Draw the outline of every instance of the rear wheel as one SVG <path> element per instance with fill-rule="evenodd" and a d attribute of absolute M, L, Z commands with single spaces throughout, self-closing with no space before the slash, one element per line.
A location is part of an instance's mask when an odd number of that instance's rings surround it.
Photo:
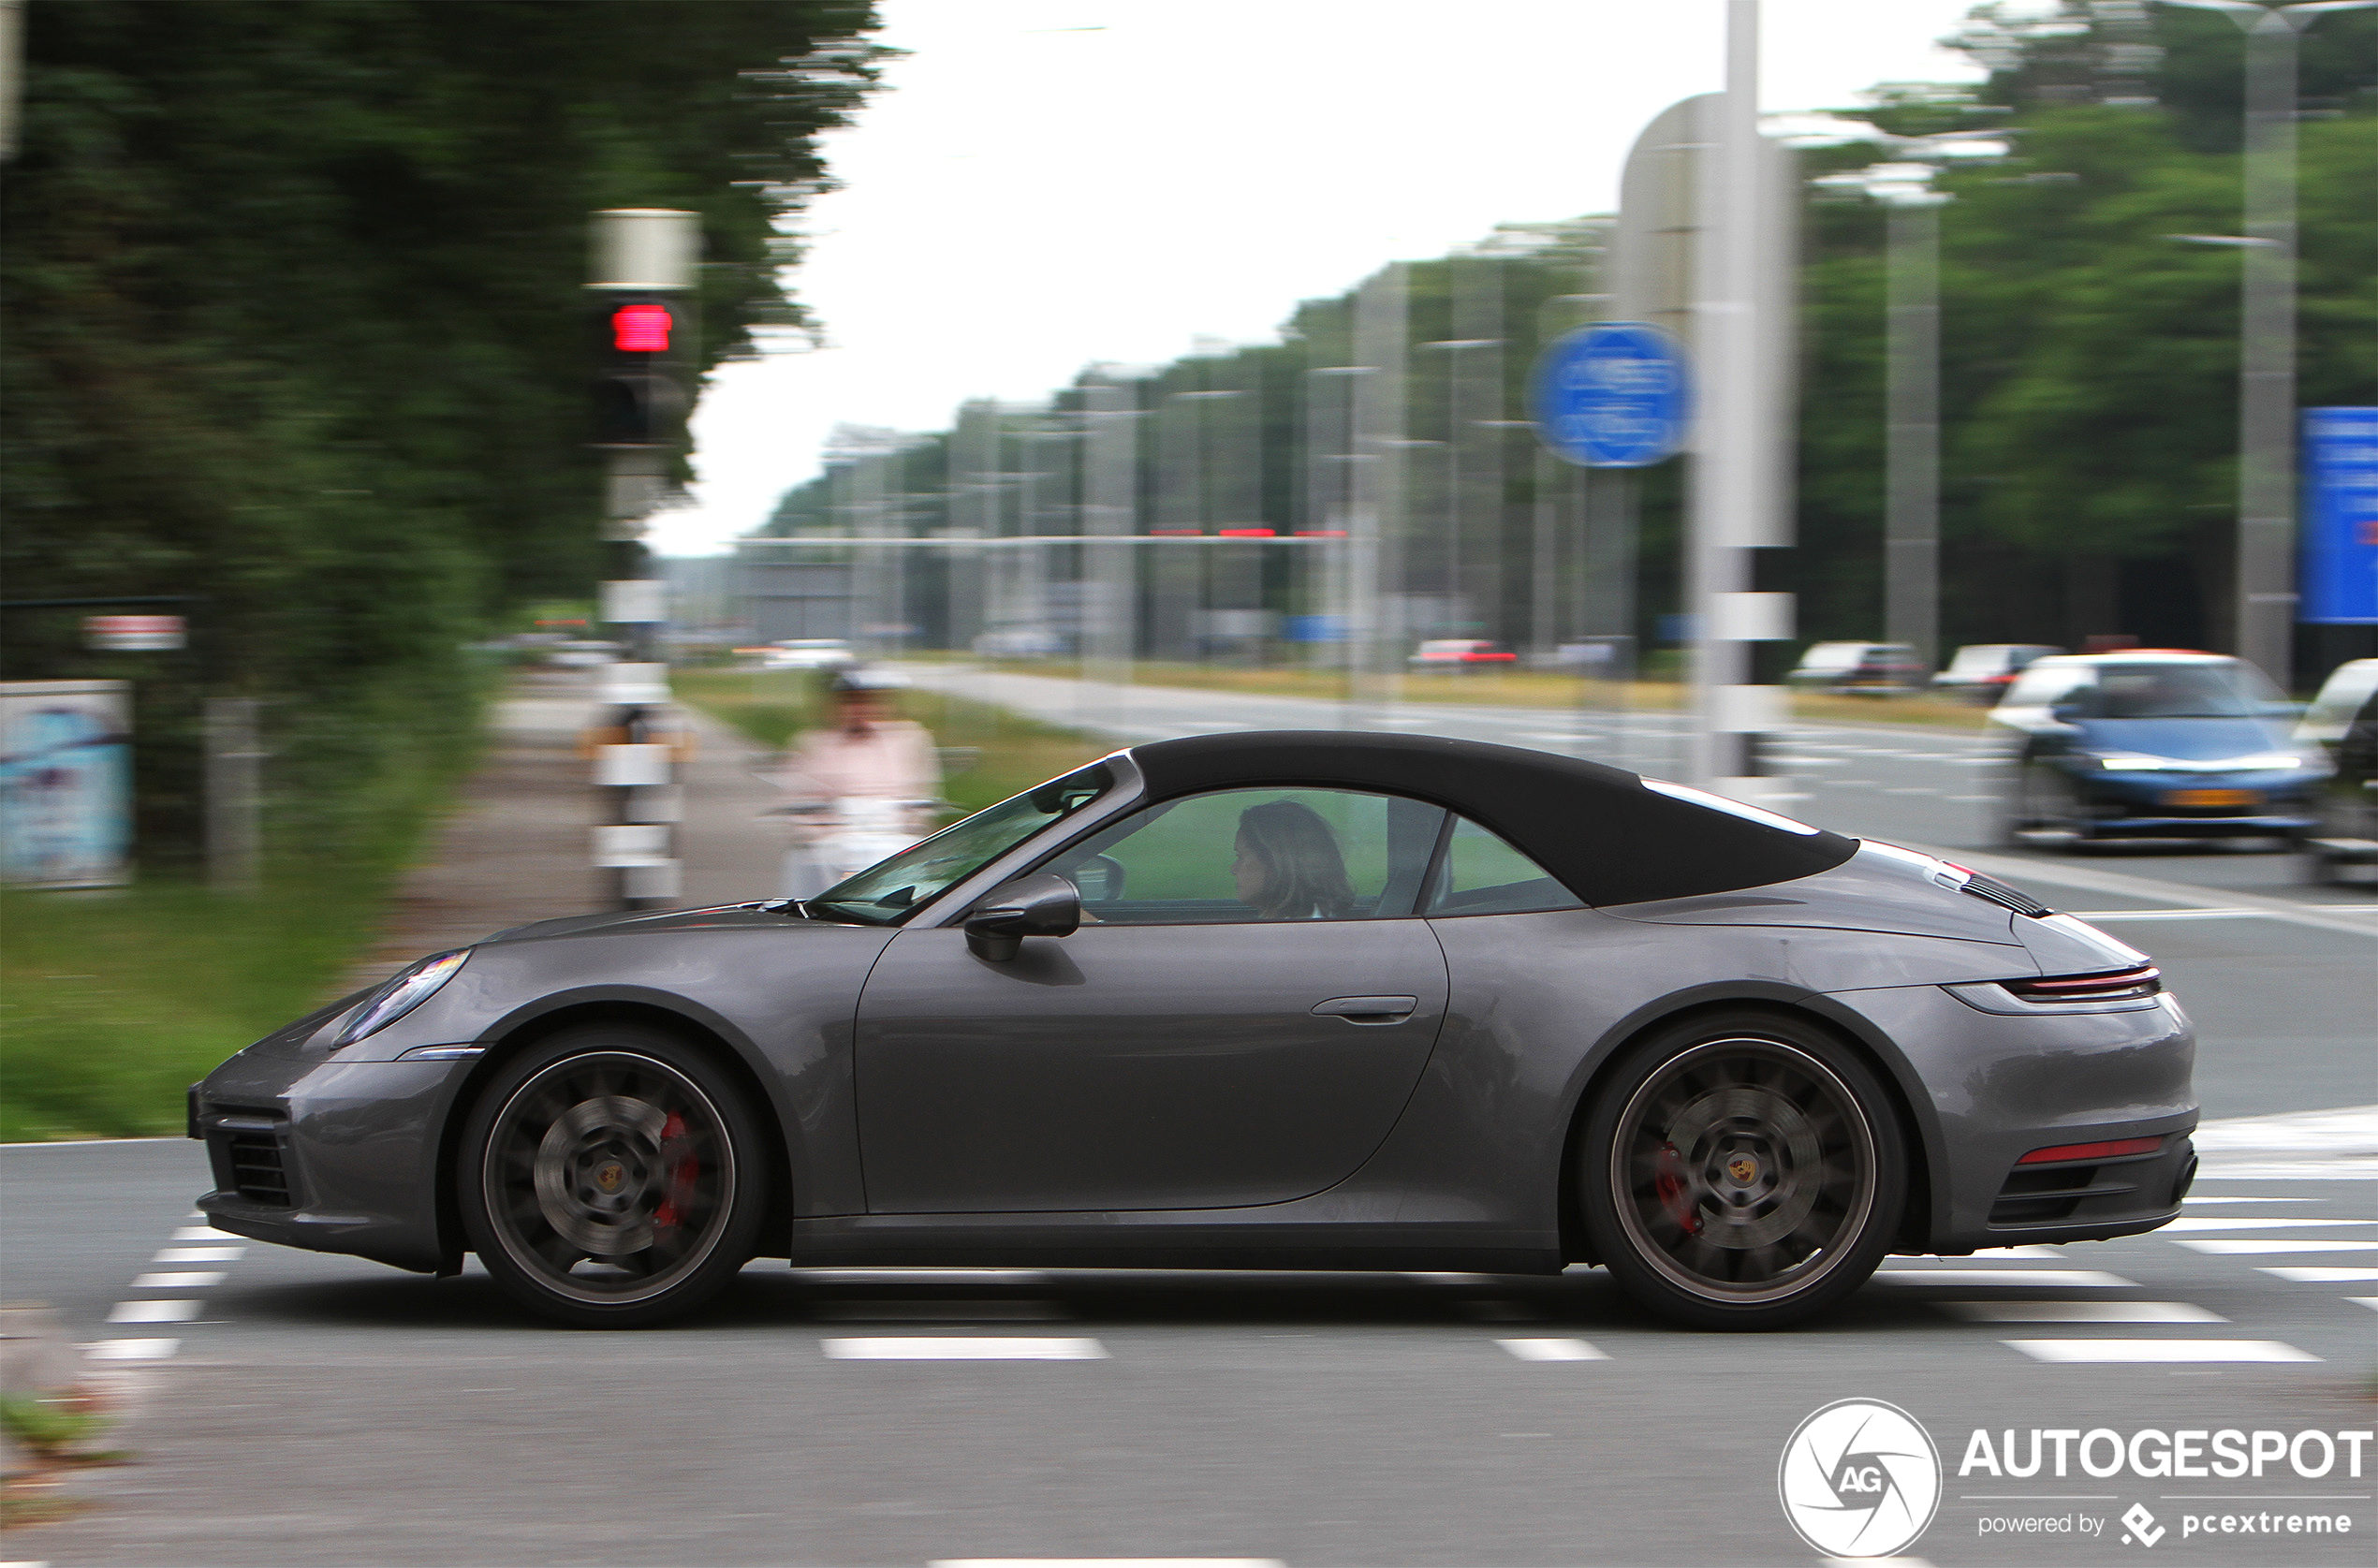
<path fill-rule="evenodd" d="M 466 1233 L 491 1275 L 514 1298 L 546 1316 L 578 1326 L 639 1326 L 680 1314 L 717 1293 L 752 1255 L 765 1198 L 765 1167 L 757 1128 L 736 1089 L 703 1054 L 663 1032 L 636 1026 L 596 1024 L 558 1033 L 506 1064 L 482 1092 L 465 1125 L 457 1185 Z"/>
<path fill-rule="evenodd" d="M 1589 1113 L 1578 1175 L 1583 1219 L 1595 1253 L 1632 1297 L 1655 1312 L 1699 1327 L 1768 1329 L 1799 1320 L 1841 1299 L 1870 1277 L 1898 1229 L 1906 1186 L 1906 1157 L 1898 1121 L 1878 1078 L 1854 1053 L 1817 1029 L 1776 1014 L 1709 1015 L 1664 1032 L 1632 1051 Z"/>

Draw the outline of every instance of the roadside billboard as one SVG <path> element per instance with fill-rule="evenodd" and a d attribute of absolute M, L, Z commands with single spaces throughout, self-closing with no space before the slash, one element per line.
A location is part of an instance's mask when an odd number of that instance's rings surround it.
<path fill-rule="evenodd" d="M 2378 407 L 2319 407 L 2303 410 L 2304 478 L 2300 621 L 2320 623 L 2378 623 Z"/>
<path fill-rule="evenodd" d="M 0 882 L 25 887 L 69 887 L 117 885 L 130 880 L 131 807 L 129 682 L 118 680 L 0 682 Z"/>

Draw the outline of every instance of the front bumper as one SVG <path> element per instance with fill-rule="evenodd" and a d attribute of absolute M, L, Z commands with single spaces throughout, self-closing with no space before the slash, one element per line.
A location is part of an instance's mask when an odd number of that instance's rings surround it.
<path fill-rule="evenodd" d="M 1937 986 L 1835 992 L 1831 997 L 1896 1046 L 1912 1071 L 1902 1078 L 1929 1153 L 1930 1213 L 1925 1251 L 1951 1253 L 2033 1243 L 2104 1238 L 2152 1229 L 2177 1215 L 2195 1162 L 2189 1136 L 2199 1118 L 2191 1080 L 2195 1049 L 2194 1029 L 2168 994 L 2139 1006 L 2016 1015 L 1978 1011 Z M 2021 1166 L 2021 1157 L 2039 1149 L 2147 1137 L 2159 1139 L 2152 1152 L 2113 1159 Z"/>
<path fill-rule="evenodd" d="M 193 1132 L 206 1143 L 215 1185 L 197 1205 L 217 1228 L 279 1244 L 359 1255 L 409 1269 L 433 1272 L 450 1265 L 453 1249 L 441 1234 L 439 1176 L 442 1136 L 457 1092 L 476 1064 L 473 1061 L 341 1062 L 316 1051 L 268 1051 L 252 1048 L 219 1067 L 193 1092 Z"/>
<path fill-rule="evenodd" d="M 2082 812 L 2077 826 L 2086 837 L 2207 838 L 2242 836 L 2296 836 L 2308 830 L 2316 823 L 2317 784 L 2299 774 L 2209 775 L 2095 773 L 2071 773 Z M 2225 793 L 2252 796 L 2252 799 L 2223 805 L 2180 804 L 2171 798 L 2191 793 Z"/>

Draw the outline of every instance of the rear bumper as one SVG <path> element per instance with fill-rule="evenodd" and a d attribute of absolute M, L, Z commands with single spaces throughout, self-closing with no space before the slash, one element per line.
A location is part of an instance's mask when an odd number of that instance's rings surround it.
<path fill-rule="evenodd" d="M 2190 1023 L 2167 995 L 2127 1009 L 2010 1015 L 1980 1012 L 1935 986 L 1834 992 L 1830 1000 L 1852 1010 L 1898 1048 L 1912 1070 L 1900 1076 L 1925 1148 L 1930 1214 L 1923 1251 L 1951 1253 L 2037 1242 L 2103 1238 L 2150 1230 L 2175 1217 L 2195 1163 L 2189 1137 L 2199 1117 L 2191 1081 L 2195 1040 Z M 2088 1164 L 2018 1167 L 2022 1156 L 2043 1148 L 2147 1137 L 2160 1140 L 2151 1153 Z"/>

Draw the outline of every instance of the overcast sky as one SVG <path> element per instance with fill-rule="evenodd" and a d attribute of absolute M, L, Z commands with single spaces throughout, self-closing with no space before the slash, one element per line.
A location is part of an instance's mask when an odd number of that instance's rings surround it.
<path fill-rule="evenodd" d="M 1341 292 L 1388 260 L 1433 257 L 1505 222 L 1557 219 L 1613 208 L 1621 161 L 1640 126 L 1670 101 L 1723 85 L 1722 0 L 880 0 L 884 43 L 904 50 L 852 129 L 826 139 L 825 153 L 843 189 L 820 198 L 801 221 L 811 247 L 791 283 L 823 328 L 825 347 L 722 368 L 694 418 L 697 507 L 655 519 L 654 546 L 668 553 L 709 553 L 764 520 L 783 491 L 817 472 L 825 436 L 839 422 L 939 430 L 966 398 L 1038 399 L 1093 362 L 1162 363 L 1208 338 L 1265 342 L 1301 299 Z M 1973 0 L 1765 0 L 1762 108 L 1782 110 L 1848 106 L 1878 81 L 1974 81 L 1978 73 L 1933 41 L 1955 28 Z"/>

